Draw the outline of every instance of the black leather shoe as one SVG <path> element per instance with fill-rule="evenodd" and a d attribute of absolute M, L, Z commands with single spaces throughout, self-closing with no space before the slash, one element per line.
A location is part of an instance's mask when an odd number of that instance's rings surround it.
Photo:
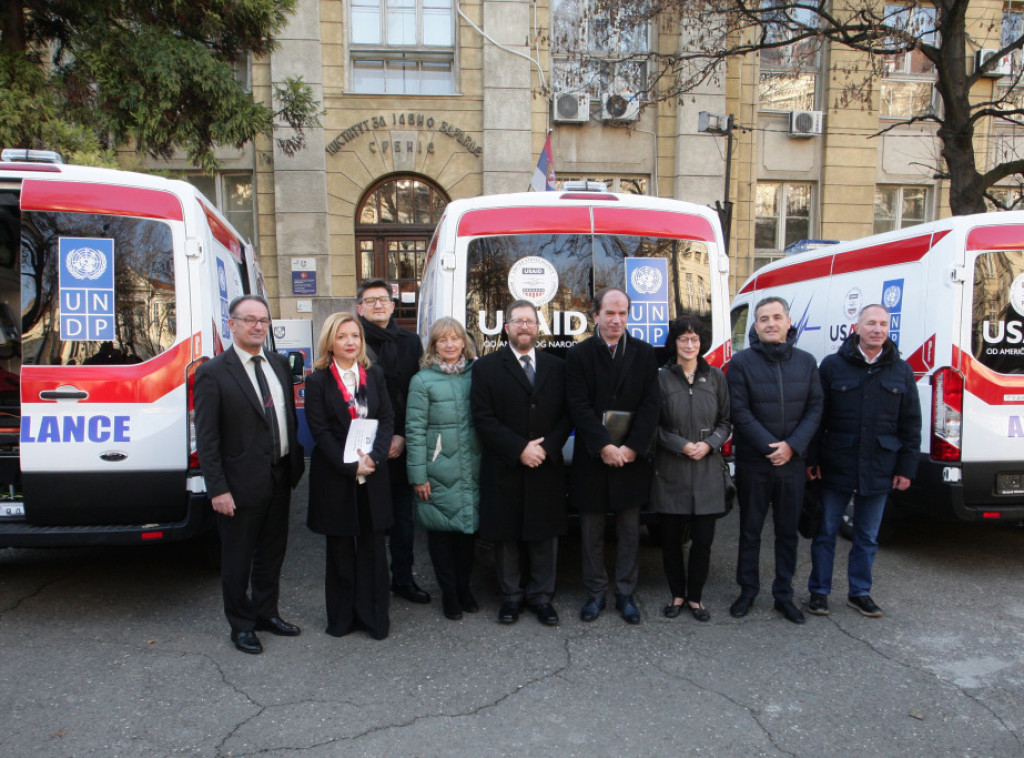
<path fill-rule="evenodd" d="M 829 615 L 828 597 L 825 594 L 811 592 L 807 607 L 808 612 L 815 615 L 824 616 Z"/>
<path fill-rule="evenodd" d="M 773 607 L 782 614 L 786 620 L 796 624 L 801 624 L 805 623 L 805 617 L 792 601 L 782 601 L 776 600 Z"/>
<path fill-rule="evenodd" d="M 681 604 L 674 604 L 674 598 L 672 602 L 663 607 L 662 611 L 662 615 L 667 618 L 672 619 L 678 617 L 684 608 L 685 602 Z"/>
<path fill-rule="evenodd" d="M 263 648 L 257 636 L 254 632 L 244 631 L 231 634 L 231 638 L 236 648 L 240 651 L 249 654 L 262 654 Z"/>
<path fill-rule="evenodd" d="M 632 596 L 627 596 L 617 595 L 616 600 L 616 607 L 625 621 L 630 624 L 638 624 L 640 621 L 640 612 L 636 606 Z"/>
<path fill-rule="evenodd" d="M 687 603 L 687 606 L 692 615 L 697 621 L 704 622 L 708 622 L 711 617 L 709 612 L 703 605 L 699 603 L 695 606 L 691 604 Z"/>
<path fill-rule="evenodd" d="M 596 620 L 602 610 L 606 607 L 604 596 L 597 598 L 590 598 L 582 608 L 580 612 L 580 619 L 585 622 L 590 622 Z"/>
<path fill-rule="evenodd" d="M 521 607 L 519 603 L 508 601 L 502 603 L 498 615 L 499 622 L 503 624 L 512 624 L 518 621 Z"/>
<path fill-rule="evenodd" d="M 740 618 L 747 615 L 754 602 L 754 596 L 740 595 L 733 603 L 730 607 L 730 615 L 736 618 Z"/>
<path fill-rule="evenodd" d="M 479 611 L 479 605 L 472 593 L 468 588 L 457 591 L 457 599 L 462 610 L 467 613 L 475 613 Z"/>
<path fill-rule="evenodd" d="M 414 581 L 408 584 L 397 585 L 393 584 L 390 589 L 392 593 L 405 599 L 410 602 L 418 604 L 429 604 L 431 600 L 429 593 L 418 587 Z"/>
<path fill-rule="evenodd" d="M 847 605 L 856 610 L 866 617 L 877 618 L 882 616 L 883 612 L 874 602 L 869 595 L 862 595 L 864 596 L 848 597 L 847 601 Z"/>
<path fill-rule="evenodd" d="M 541 605 L 531 606 L 530 609 L 536 616 L 539 622 L 548 626 L 554 626 L 558 625 L 559 621 L 558 615 L 553 606 L 549 602 Z"/>
<path fill-rule="evenodd" d="M 256 629 L 262 631 L 268 631 L 279 636 L 297 636 L 301 633 L 301 629 L 297 625 L 291 624 L 277 616 L 266 619 L 257 619 L 256 624 Z"/>
<path fill-rule="evenodd" d="M 463 611 L 455 595 L 442 594 L 442 606 L 445 617 L 451 620 L 459 620 L 463 618 Z"/>

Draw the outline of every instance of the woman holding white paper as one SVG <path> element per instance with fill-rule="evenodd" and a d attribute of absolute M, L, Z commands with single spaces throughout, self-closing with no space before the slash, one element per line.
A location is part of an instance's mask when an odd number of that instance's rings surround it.
<path fill-rule="evenodd" d="M 393 429 L 393 414 L 381 368 L 371 365 L 366 353 L 362 326 L 356 314 L 341 312 L 328 316 L 321 331 L 313 373 L 307 377 L 305 387 L 305 415 L 316 445 L 311 456 L 307 526 L 313 531 L 326 536 L 325 591 L 328 635 L 341 637 L 357 628 L 363 628 L 375 639 L 384 639 L 389 631 L 388 607 L 390 580 L 385 543 L 385 531 L 393 524 L 387 461 Z M 372 435 L 372 445 L 354 444 L 355 454 L 346 457 L 346 446 L 350 433 L 362 435 L 364 441 Z"/>
<path fill-rule="evenodd" d="M 416 496 L 416 522 L 427 531 L 429 552 L 441 591 L 444 616 L 453 620 L 461 619 L 464 612 L 473 613 L 480 609 L 469 587 L 474 559 L 474 535 L 479 525 L 479 486 L 480 448 L 470 410 L 471 372 L 477 353 L 463 326 L 452 317 L 443 317 L 433 324 L 421 364 L 423 368 L 412 379 L 408 393 L 406 424 L 407 473 Z"/>

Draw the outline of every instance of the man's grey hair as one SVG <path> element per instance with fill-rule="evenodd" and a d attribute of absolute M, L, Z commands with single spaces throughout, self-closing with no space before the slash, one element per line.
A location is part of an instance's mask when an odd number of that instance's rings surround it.
<path fill-rule="evenodd" d="M 782 307 L 787 318 L 790 314 L 788 301 L 778 296 L 768 296 L 758 301 L 754 309 L 756 318 L 759 310 L 764 306 L 774 303 L 779 303 Z"/>

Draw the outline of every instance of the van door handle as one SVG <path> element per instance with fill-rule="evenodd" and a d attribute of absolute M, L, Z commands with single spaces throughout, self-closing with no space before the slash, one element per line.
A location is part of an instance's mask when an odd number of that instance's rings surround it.
<path fill-rule="evenodd" d="M 41 400 L 78 400 L 85 399 L 89 396 L 87 392 L 71 388 L 61 388 L 53 390 L 45 390 L 38 393 Z"/>

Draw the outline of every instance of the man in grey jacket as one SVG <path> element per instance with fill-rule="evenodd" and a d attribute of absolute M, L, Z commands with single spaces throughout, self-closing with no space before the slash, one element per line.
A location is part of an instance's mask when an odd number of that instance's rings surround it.
<path fill-rule="evenodd" d="M 746 616 L 759 590 L 759 561 L 761 534 L 769 508 L 773 514 L 775 545 L 775 578 L 772 588 L 776 610 L 793 623 L 804 623 L 805 617 L 793 602 L 792 582 L 797 558 L 799 516 L 805 487 L 805 457 L 822 416 L 823 398 L 815 358 L 794 346 L 798 335 L 792 325 L 787 302 L 779 297 L 766 297 L 757 303 L 749 348 L 735 355 L 727 373 L 733 422 L 740 528 L 737 575 L 741 593 L 730 609 L 732 617 Z"/>

